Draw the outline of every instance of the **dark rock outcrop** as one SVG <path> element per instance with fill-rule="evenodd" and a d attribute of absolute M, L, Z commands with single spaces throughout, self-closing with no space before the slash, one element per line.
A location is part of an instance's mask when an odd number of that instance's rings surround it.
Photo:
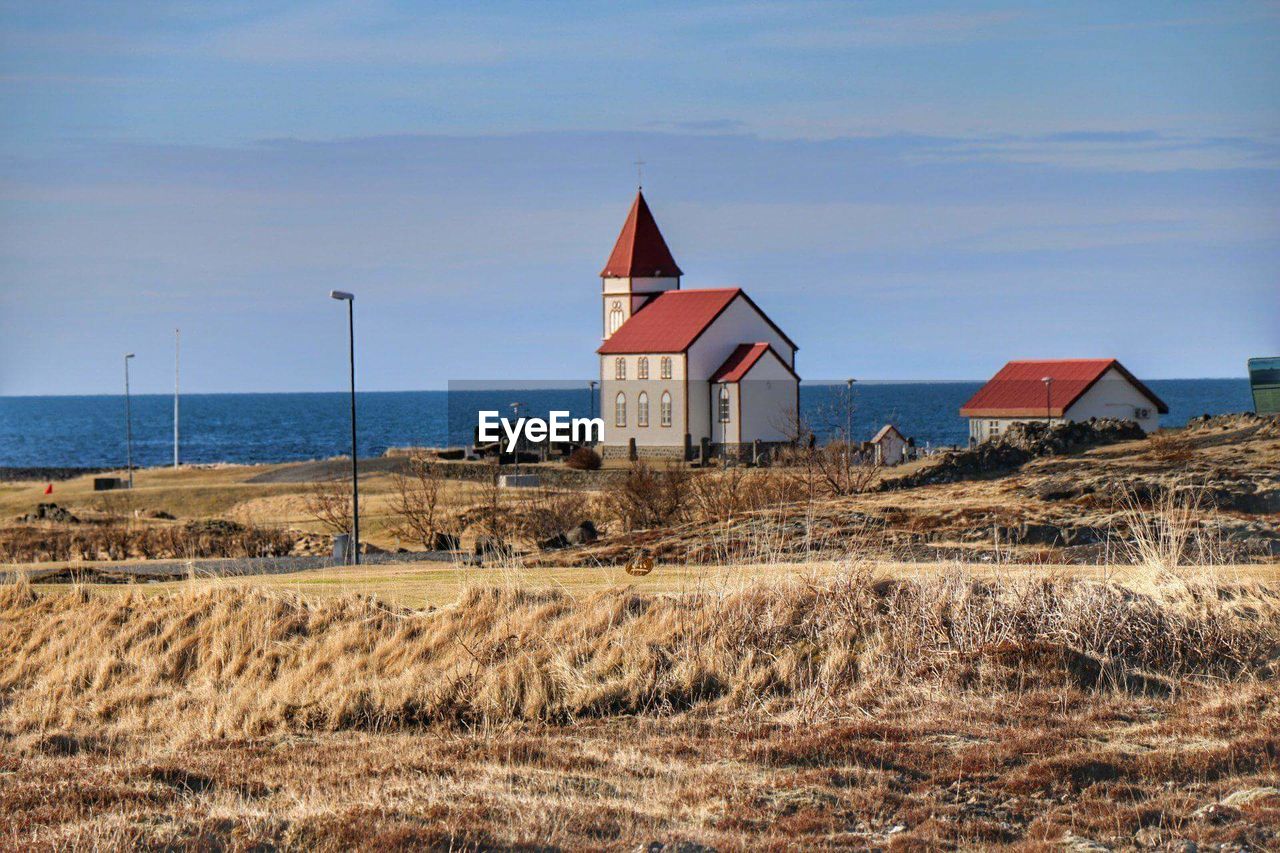
<path fill-rule="evenodd" d="M 937 463 L 908 476 L 887 480 L 881 486 L 882 491 L 976 479 L 1010 472 L 1034 458 L 1067 454 L 1110 443 L 1140 439 L 1145 436 L 1141 428 L 1132 421 L 1109 419 L 1092 419 L 1084 422 L 1071 422 L 1048 425 L 1042 422 L 1013 423 L 1002 435 L 969 449 L 945 453 Z"/>

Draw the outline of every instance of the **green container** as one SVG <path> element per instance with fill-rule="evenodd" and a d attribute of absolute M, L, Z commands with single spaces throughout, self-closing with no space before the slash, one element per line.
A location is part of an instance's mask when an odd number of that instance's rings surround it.
<path fill-rule="evenodd" d="M 1248 359 L 1248 369 L 1256 414 L 1280 414 L 1280 357 L 1264 357 Z"/>

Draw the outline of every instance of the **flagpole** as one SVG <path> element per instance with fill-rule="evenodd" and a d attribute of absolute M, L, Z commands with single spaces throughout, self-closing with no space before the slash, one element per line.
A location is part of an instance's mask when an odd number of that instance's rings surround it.
<path fill-rule="evenodd" d="M 175 379 L 173 425 L 173 466 L 176 470 L 179 466 L 179 376 L 180 354 L 180 329 L 175 328 Z"/>

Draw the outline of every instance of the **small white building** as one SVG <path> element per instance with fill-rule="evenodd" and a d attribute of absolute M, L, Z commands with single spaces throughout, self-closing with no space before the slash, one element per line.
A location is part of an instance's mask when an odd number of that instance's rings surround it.
<path fill-rule="evenodd" d="M 907 455 L 908 441 L 893 424 L 885 424 L 870 441 L 874 456 L 874 463 L 879 465 L 890 466 L 896 465 L 906 461 Z"/>
<path fill-rule="evenodd" d="M 1021 360 L 1009 362 L 960 409 L 961 416 L 969 419 L 970 444 L 998 436 L 1013 422 L 1044 421 L 1051 423 L 1084 421 L 1093 418 L 1109 418 L 1135 421 L 1147 434 L 1159 428 L 1159 415 L 1169 412 L 1167 405 L 1115 359 L 1063 359 L 1059 360 Z"/>
<path fill-rule="evenodd" d="M 682 271 L 674 261 L 642 194 L 638 192 L 612 253 L 602 272 L 602 343 L 599 349 L 602 411 L 606 425 L 600 453 L 607 458 L 627 455 L 633 443 L 638 456 L 688 459 L 696 455 L 704 440 L 715 450 L 745 456 L 758 441 L 765 447 L 794 439 L 798 429 L 799 378 L 795 371 L 796 346 L 740 288 L 681 289 Z"/>

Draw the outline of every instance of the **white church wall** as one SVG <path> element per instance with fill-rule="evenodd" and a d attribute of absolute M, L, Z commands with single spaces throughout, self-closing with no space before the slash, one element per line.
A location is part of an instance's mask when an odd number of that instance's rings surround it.
<path fill-rule="evenodd" d="M 741 417 L 738 426 L 740 440 L 745 443 L 757 440 L 765 442 L 786 441 L 795 437 L 796 410 L 798 385 L 795 378 L 772 353 L 765 353 L 740 383 L 741 403 L 740 407 Z"/>
<path fill-rule="evenodd" d="M 689 370 L 692 377 L 708 378 L 719 368 L 739 343 L 769 342 L 788 363 L 794 361 L 794 350 L 773 328 L 742 296 L 738 296 L 704 332 L 689 349 Z"/>

